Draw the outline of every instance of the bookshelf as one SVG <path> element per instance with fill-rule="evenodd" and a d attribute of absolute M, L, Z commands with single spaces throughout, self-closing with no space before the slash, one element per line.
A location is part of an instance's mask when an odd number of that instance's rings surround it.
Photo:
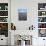
<path fill-rule="evenodd" d="M 39 34 L 38 32 L 39 36 L 40 37 L 46 37 L 46 3 L 38 3 L 38 30 Z"/>
<path fill-rule="evenodd" d="M 0 35 L 5 35 L 5 37 L 8 37 L 8 3 L 0 3 Z"/>

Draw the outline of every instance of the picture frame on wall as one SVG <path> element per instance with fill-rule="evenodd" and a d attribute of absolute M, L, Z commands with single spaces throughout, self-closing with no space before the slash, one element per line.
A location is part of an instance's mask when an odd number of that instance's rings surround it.
<path fill-rule="evenodd" d="M 21 21 L 26 21 L 27 19 L 27 9 L 18 9 L 18 20 Z"/>

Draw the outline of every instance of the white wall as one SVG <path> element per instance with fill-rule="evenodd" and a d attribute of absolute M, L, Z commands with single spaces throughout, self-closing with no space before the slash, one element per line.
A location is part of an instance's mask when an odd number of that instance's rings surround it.
<path fill-rule="evenodd" d="M 11 0 L 11 22 L 15 24 L 13 25 L 15 25 L 17 30 L 28 30 L 29 28 L 29 26 L 34 25 L 34 26 L 36 30 L 38 26 L 37 22 L 38 24 L 38 17 L 37 19 L 38 13 L 38 3 L 42 2 L 41 3 L 43 2 L 44 4 L 46 1 L 46 0 L 18 0 L 20 1 L 16 0 Z M 27 8 L 28 9 L 27 16 L 27 21 L 19 21 L 18 18 L 18 9 L 20 8 Z"/>
<path fill-rule="evenodd" d="M 46 3 L 46 0 L 11 0 L 11 22 L 15 24 L 13 25 L 15 25 L 17 30 L 16 31 L 18 30 L 19 33 L 19 30 L 25 30 L 23 31 L 28 30 L 29 26 L 31 26 L 33 24 L 35 26 L 35 30 L 36 34 L 35 33 L 33 40 L 32 38 L 33 42 L 33 46 L 41 46 L 41 42 L 43 44 L 44 43 L 43 40 L 40 40 L 44 38 L 41 38 L 36 37 L 35 39 L 35 36 L 38 36 L 38 29 L 37 31 L 38 23 L 38 17 L 37 19 L 38 15 L 38 3 Z M 27 21 L 19 21 L 18 18 L 18 10 L 17 12 L 18 8 L 20 8 L 24 7 L 28 9 L 27 17 Z M 34 33 L 33 32 L 33 34 L 34 34 Z M 38 43 L 39 43 L 39 44 L 38 45 Z M 43 45 L 42 44 L 42 46 L 43 46 Z"/>
<path fill-rule="evenodd" d="M 36 27 L 37 23 L 36 25 L 37 21 L 37 2 L 30 0 L 18 0 L 20 1 L 16 0 L 12 0 L 11 3 L 11 17 L 12 15 L 11 19 L 12 21 L 10 22 L 12 22 L 16 25 L 16 29 L 19 30 L 28 30 L 29 28 L 29 26 L 34 25 L 35 25 L 36 28 L 37 26 Z M 20 8 L 27 8 L 28 9 L 27 16 L 27 21 L 19 21 L 18 18 L 18 11 L 16 11 Z"/>

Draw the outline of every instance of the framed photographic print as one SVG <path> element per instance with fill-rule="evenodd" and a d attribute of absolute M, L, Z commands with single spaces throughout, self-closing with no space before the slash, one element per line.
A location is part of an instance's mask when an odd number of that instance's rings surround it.
<path fill-rule="evenodd" d="M 27 9 L 18 9 L 18 17 L 19 21 L 26 21 L 27 19 Z"/>

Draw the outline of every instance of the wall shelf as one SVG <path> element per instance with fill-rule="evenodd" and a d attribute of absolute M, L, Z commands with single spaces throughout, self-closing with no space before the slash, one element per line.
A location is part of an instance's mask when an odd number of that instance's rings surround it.
<path fill-rule="evenodd" d="M 46 23 L 46 22 L 37 22 L 40 23 Z"/>
<path fill-rule="evenodd" d="M 7 10 L 0 10 L 1 11 L 9 11 Z"/>
<path fill-rule="evenodd" d="M 7 16 L 0 16 L 1 17 L 9 17 Z"/>
<path fill-rule="evenodd" d="M 37 10 L 40 11 L 46 11 L 46 10 Z"/>
<path fill-rule="evenodd" d="M 37 16 L 40 17 L 46 17 L 46 15 L 42 16 Z"/>
<path fill-rule="evenodd" d="M 46 28 L 37 28 L 40 29 L 46 29 Z"/>
<path fill-rule="evenodd" d="M 9 23 L 7 22 L 0 22 L 1 23 Z"/>

